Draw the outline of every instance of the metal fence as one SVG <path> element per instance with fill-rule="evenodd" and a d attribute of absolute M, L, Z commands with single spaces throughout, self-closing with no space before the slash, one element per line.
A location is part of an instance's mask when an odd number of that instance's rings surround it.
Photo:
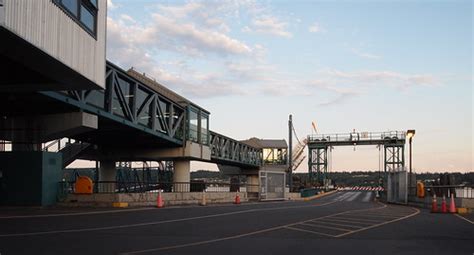
<path fill-rule="evenodd" d="M 453 193 L 454 197 L 461 198 L 474 198 L 474 185 L 467 185 L 469 186 L 463 185 L 437 185 L 435 186 L 426 186 L 425 189 L 427 195 L 432 196 L 433 196 L 435 193 L 437 197 L 443 197 L 441 196 L 450 197 Z"/>
<path fill-rule="evenodd" d="M 211 182 L 198 181 L 186 182 L 133 182 L 100 181 L 93 183 L 93 193 L 142 193 L 149 192 L 151 193 L 160 191 L 165 192 L 246 192 L 254 190 L 258 190 L 259 185 L 242 183 L 233 183 Z M 75 182 L 60 182 L 59 185 L 60 190 L 59 191 L 60 196 L 67 194 L 75 193 Z"/>

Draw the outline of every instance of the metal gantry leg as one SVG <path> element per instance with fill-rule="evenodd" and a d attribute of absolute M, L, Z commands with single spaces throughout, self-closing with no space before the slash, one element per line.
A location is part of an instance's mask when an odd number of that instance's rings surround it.
<path fill-rule="evenodd" d="M 310 157 L 308 161 L 309 167 L 308 165 L 309 172 L 310 182 L 316 181 L 320 185 L 324 185 L 327 177 L 328 161 L 328 147 L 326 146 L 324 147 L 317 147 L 309 148 L 310 151 L 309 154 Z"/>
<path fill-rule="evenodd" d="M 385 145 L 384 148 L 384 169 L 385 173 L 390 172 L 400 171 L 404 170 L 405 163 L 404 158 L 404 145 L 400 145 L 396 144 L 398 145 Z"/>

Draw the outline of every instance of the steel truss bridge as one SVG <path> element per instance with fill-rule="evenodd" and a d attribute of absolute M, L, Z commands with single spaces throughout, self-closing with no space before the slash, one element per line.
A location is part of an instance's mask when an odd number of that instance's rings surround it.
<path fill-rule="evenodd" d="M 359 132 L 336 134 L 327 134 L 309 135 L 307 140 L 308 152 L 308 167 L 310 180 L 314 180 L 321 184 L 327 179 L 328 169 L 328 150 L 332 150 L 333 146 L 345 146 L 372 145 L 383 146 L 384 150 L 384 172 L 392 172 L 404 169 L 405 163 L 405 146 L 407 133 L 404 131 L 389 131 L 387 132 Z"/>
<path fill-rule="evenodd" d="M 218 133 L 210 131 L 206 127 L 198 128 L 203 132 L 200 139 L 196 140 L 190 134 L 190 120 L 189 115 L 192 108 L 204 116 L 209 113 L 178 95 L 173 97 L 170 91 L 165 89 L 165 93 L 149 86 L 139 79 L 110 62 L 106 63 L 106 90 L 43 91 L 31 93 L 18 93 L 13 98 L 8 94 L 0 94 L 0 116 L 14 116 L 23 115 L 27 112 L 32 115 L 50 114 L 72 112 L 84 112 L 96 115 L 98 119 L 98 129 L 92 130 L 69 137 L 84 143 L 108 147 L 123 147 L 128 149 L 139 148 L 171 148 L 184 146 L 186 141 L 198 142 L 202 145 L 211 147 L 211 162 L 251 168 L 258 168 L 262 163 L 262 150 L 248 145 Z M 90 150 L 92 146 L 83 146 Z"/>

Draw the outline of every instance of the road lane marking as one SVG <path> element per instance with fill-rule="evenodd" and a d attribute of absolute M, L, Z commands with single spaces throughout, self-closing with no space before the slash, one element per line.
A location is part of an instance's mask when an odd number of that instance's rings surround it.
<path fill-rule="evenodd" d="M 355 192 L 357 193 L 346 200 L 346 201 L 350 201 L 349 202 L 353 201 L 359 196 L 363 193 L 361 192 Z"/>
<path fill-rule="evenodd" d="M 364 228 L 351 231 L 347 233 L 340 234 L 336 236 L 338 238 L 344 236 L 362 231 L 363 231 L 374 228 L 389 224 L 395 222 L 412 217 L 420 213 L 420 210 L 416 208 L 411 207 L 416 210 L 415 211 L 415 212 L 409 215 L 396 219 L 385 222 L 384 222 L 370 226 Z"/>
<path fill-rule="evenodd" d="M 365 215 L 359 214 L 355 214 L 350 216 L 362 217 L 360 216 L 364 217 L 371 218 L 397 218 L 405 216 L 406 214 L 405 215 L 395 216 L 378 215 L 373 214 L 371 215 L 369 214 Z"/>
<path fill-rule="evenodd" d="M 337 227 L 328 226 L 321 224 L 302 223 L 299 225 L 302 225 L 314 227 L 320 227 L 330 229 L 342 231 L 351 231 L 350 229 L 346 229 Z"/>
<path fill-rule="evenodd" d="M 328 224 L 336 226 L 345 227 L 356 228 L 360 229 L 358 228 L 363 228 L 363 226 L 359 226 L 344 224 L 338 223 L 328 222 L 326 218 L 325 221 L 321 221 L 317 222 L 319 224 Z M 311 221 L 311 222 L 315 222 L 316 224 L 316 222 L 315 221 Z"/>
<path fill-rule="evenodd" d="M 212 243 L 240 238 L 258 234 L 287 228 L 291 228 L 291 226 L 297 225 L 306 222 L 310 220 L 306 220 L 302 221 L 285 225 L 270 228 L 242 234 L 231 236 L 226 237 L 207 240 L 203 241 L 171 246 L 149 249 L 119 253 L 122 254 L 136 254 L 153 252 L 174 249 L 195 246 Z M 350 210 L 338 213 L 328 215 L 311 219 L 312 220 L 322 219 L 341 214 L 349 212 L 366 211 L 382 209 L 388 206 L 379 202 L 382 206 L 373 208 L 363 209 Z M 335 203 L 336 201 L 327 203 L 330 204 Z"/>
<path fill-rule="evenodd" d="M 283 228 L 296 231 L 311 233 L 319 235 L 330 236 L 330 237 L 334 237 L 336 236 L 325 233 L 309 230 L 296 228 L 297 227 L 294 227 L 288 226 Z"/>
<path fill-rule="evenodd" d="M 344 217 L 344 214 L 343 217 L 339 216 L 335 216 L 334 218 L 338 219 L 342 219 L 355 221 L 359 221 L 371 223 L 376 223 L 384 220 L 380 219 L 371 219 L 359 218 L 355 218 L 351 216 L 353 215 L 346 215 L 349 217 Z"/>
<path fill-rule="evenodd" d="M 372 195 L 372 192 L 367 192 L 367 193 L 363 199 L 362 201 L 365 202 L 369 202 L 370 199 Z"/>
<path fill-rule="evenodd" d="M 346 220 L 331 218 L 327 218 L 329 219 L 325 219 L 325 222 L 329 221 L 330 222 L 342 223 L 346 223 L 362 225 L 362 226 L 359 227 L 365 227 L 366 225 L 370 225 L 374 223 L 364 222 L 357 222 L 350 220 Z"/>
<path fill-rule="evenodd" d="M 472 224 L 474 224 L 474 222 L 458 214 L 453 214 L 456 216 Z"/>
<path fill-rule="evenodd" d="M 354 192 L 348 192 L 346 193 L 345 193 L 335 199 L 337 201 L 342 201 L 349 197 L 350 196 L 354 194 Z"/>
<path fill-rule="evenodd" d="M 254 212 L 269 211 L 288 209 L 301 208 L 307 208 L 314 207 L 323 206 L 331 204 L 336 203 L 336 201 L 326 202 L 327 203 L 298 206 L 291 206 L 271 208 L 265 208 L 244 210 L 233 212 L 200 216 L 185 218 L 169 220 L 149 222 L 131 224 L 121 225 L 116 225 L 104 227 L 85 228 L 73 229 L 60 230 L 44 231 L 34 232 L 20 233 L 4 234 L 0 234 L 0 238 L 3 237 L 12 237 L 29 236 L 42 235 L 62 233 L 74 233 L 81 232 L 96 231 L 118 229 L 137 227 L 156 225 L 168 223 L 172 223 L 186 221 L 203 219 L 219 217 L 231 215 L 241 214 Z"/>
<path fill-rule="evenodd" d="M 135 209 L 126 209 L 108 210 L 89 212 L 78 212 L 70 213 L 50 214 L 44 214 L 30 215 L 10 216 L 0 216 L 0 219 L 10 219 L 29 218 L 39 218 L 54 217 L 67 216 L 88 215 L 102 214 L 113 213 L 130 212 L 137 211 L 141 211 L 154 209 L 156 208 L 137 208 Z"/>

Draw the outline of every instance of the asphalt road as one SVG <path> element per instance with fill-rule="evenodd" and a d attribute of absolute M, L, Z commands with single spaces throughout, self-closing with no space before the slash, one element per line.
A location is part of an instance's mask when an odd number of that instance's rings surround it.
<path fill-rule="evenodd" d="M 0 208 L 0 255 L 19 254 L 426 254 L 474 254 L 474 225 L 468 216 L 464 218 L 449 214 L 432 214 L 425 210 L 406 206 L 388 205 L 373 201 L 373 192 L 339 192 L 310 202 L 275 202 L 197 207 L 172 207 L 159 209 L 149 208 L 117 210 L 81 209 L 52 209 L 46 210 L 10 208 Z"/>

